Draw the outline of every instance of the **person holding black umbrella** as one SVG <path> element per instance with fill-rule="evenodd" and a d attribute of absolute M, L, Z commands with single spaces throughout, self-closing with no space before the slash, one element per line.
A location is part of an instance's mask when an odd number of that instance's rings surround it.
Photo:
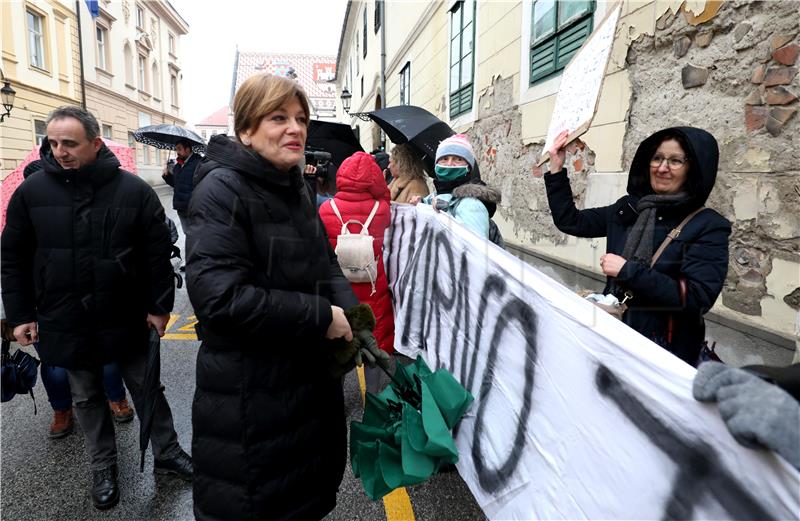
<path fill-rule="evenodd" d="M 187 239 L 187 290 L 196 315 L 198 336 L 202 341 L 197 360 L 197 382 L 193 405 L 194 513 L 197 520 L 321 519 L 335 507 L 337 490 L 343 476 L 347 441 L 341 378 L 332 374 L 328 362 L 336 348 L 336 338 L 351 342 L 355 337 L 344 311 L 358 304 L 347 279 L 343 276 L 301 172 L 309 120 L 309 102 L 299 83 L 283 77 L 260 73 L 245 80 L 234 97 L 234 137 L 212 136 L 204 161 L 198 169 L 194 191 L 189 206 L 190 229 Z"/>
<path fill-rule="evenodd" d="M 16 339 L 22 346 L 38 342 L 38 351 L 44 363 L 66 368 L 75 406 L 75 413 L 84 434 L 92 472 L 91 498 L 96 509 L 108 509 L 118 503 L 117 458 L 113 422 L 103 389 L 103 364 L 116 360 L 132 396 L 137 413 L 154 406 L 152 436 L 155 472 L 192 479 L 191 459 L 179 446 L 168 402 L 160 391 L 152 404 L 143 402 L 143 387 L 150 327 L 163 335 L 174 300 L 173 271 L 169 260 L 170 242 L 164 211 L 154 190 L 140 178 L 120 169 L 119 161 L 99 137 L 99 124 L 94 116 L 80 107 L 67 106 L 53 110 L 46 122 L 47 139 L 40 149 L 45 171 L 31 176 L 16 190 L 9 204 L 6 225 L 2 234 L 2 299 Z"/>
<path fill-rule="evenodd" d="M 178 161 L 170 170 L 166 165 L 162 176 L 166 183 L 173 187 L 173 207 L 178 215 L 184 235 L 188 229 L 187 212 L 194 184 L 193 179 L 194 173 L 202 158 L 199 154 L 193 153 L 192 148 L 195 144 L 187 139 L 182 139 L 175 145 L 175 149 Z"/>

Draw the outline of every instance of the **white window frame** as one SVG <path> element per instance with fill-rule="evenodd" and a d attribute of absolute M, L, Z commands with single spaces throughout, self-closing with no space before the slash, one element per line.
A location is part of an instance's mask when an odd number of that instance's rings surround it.
<path fill-rule="evenodd" d="M 147 85 L 147 56 L 138 53 L 137 60 L 137 84 L 138 89 L 142 92 L 148 92 Z"/>
<path fill-rule="evenodd" d="M 99 23 L 95 24 L 96 31 L 95 31 L 97 43 L 96 47 L 97 55 L 97 67 L 108 72 L 110 70 L 109 63 L 109 54 L 108 41 L 109 31 L 107 27 Z"/>
<path fill-rule="evenodd" d="M 410 83 L 411 81 L 411 62 L 407 61 L 403 68 L 400 70 L 400 105 L 411 105 L 410 95 L 411 89 Z"/>
<path fill-rule="evenodd" d="M 45 31 L 45 16 L 38 12 L 28 8 L 26 11 L 26 20 L 29 51 L 29 65 L 38 69 L 47 70 Z"/>

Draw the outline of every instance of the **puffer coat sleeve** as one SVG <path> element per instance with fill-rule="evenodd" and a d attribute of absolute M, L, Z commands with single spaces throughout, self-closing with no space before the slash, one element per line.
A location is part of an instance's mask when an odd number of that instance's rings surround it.
<path fill-rule="evenodd" d="M 324 335 L 332 320 L 331 303 L 327 298 L 317 295 L 254 284 L 253 275 L 260 273 L 254 264 L 256 257 L 251 241 L 253 224 L 236 188 L 236 174 L 230 171 L 221 170 L 213 173 L 196 187 L 193 198 L 192 227 L 198 219 L 203 225 L 192 231 L 193 238 L 187 261 L 187 279 L 201 280 L 205 283 L 188 285 L 190 299 L 201 323 L 218 332 L 230 331 L 235 334 L 234 328 L 241 328 L 249 335 Z"/>
<path fill-rule="evenodd" d="M 578 210 L 575 204 L 566 169 L 562 169 L 559 173 L 547 173 L 544 177 L 548 201 L 555 226 L 562 232 L 573 236 L 587 238 L 607 236 L 607 225 L 612 206 L 601 207 Z"/>
<path fill-rule="evenodd" d="M 36 308 L 33 272 L 35 241 L 35 233 L 25 205 L 24 190 L 22 186 L 15 191 L 10 200 L 7 212 L 7 221 L 2 233 L 2 294 L 7 320 L 13 326 L 36 321 Z"/>

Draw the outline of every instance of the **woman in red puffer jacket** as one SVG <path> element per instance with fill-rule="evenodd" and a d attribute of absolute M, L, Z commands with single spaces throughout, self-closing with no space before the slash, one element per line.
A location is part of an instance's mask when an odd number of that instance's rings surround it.
<path fill-rule="evenodd" d="M 390 194 L 381 170 L 371 155 L 363 152 L 357 152 L 341 163 L 336 175 L 337 194 L 333 198 L 344 222 L 353 219 L 365 224 L 377 200 L 379 204 L 377 210 L 368 228 L 368 232 L 374 239 L 373 247 L 377 262 L 377 275 L 374 294 L 370 282 L 358 283 L 351 282 L 352 288 L 360 302 L 369 304 L 376 318 L 375 337 L 381 349 L 390 354 L 394 352 L 394 321 L 392 304 L 389 293 L 382 252 L 385 232 L 390 223 Z M 337 236 L 341 233 L 342 223 L 334 212 L 330 200 L 324 202 L 319 209 L 320 216 L 326 228 L 333 249 L 337 247 Z M 361 226 L 352 222 L 347 229 L 355 235 L 361 232 Z M 368 391 L 375 392 L 370 388 L 368 377 Z"/>

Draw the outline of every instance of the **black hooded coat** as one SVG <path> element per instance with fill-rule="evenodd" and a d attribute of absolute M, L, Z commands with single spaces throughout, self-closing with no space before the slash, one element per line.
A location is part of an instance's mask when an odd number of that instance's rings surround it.
<path fill-rule="evenodd" d="M 199 323 L 197 331 L 202 342 L 197 359 L 197 383 L 193 406 L 194 513 L 198 520 L 320 519 L 333 509 L 346 460 L 346 432 L 341 379 L 330 377 L 327 361 L 333 345 L 324 337 L 332 319 L 331 304 L 348 308 L 358 303 L 338 264 L 298 168 L 285 173 L 231 139 L 219 135 L 211 138 L 205 159 L 195 174 L 195 187 L 190 203 L 186 269 L 188 292 Z"/>
<path fill-rule="evenodd" d="M 154 190 L 142 179 L 121 169 L 118 158 L 103 144 L 95 161 L 77 170 L 62 168 L 53 156 L 47 140 L 40 150 L 43 170 L 27 178 L 14 193 L 9 204 L 6 225 L 2 235 L 2 279 L 3 299 L 9 323 L 15 325 L 38 321 L 39 340 L 38 351 L 44 363 L 65 368 L 87 368 L 122 359 L 133 352 L 144 352 L 148 345 L 147 314 L 166 315 L 173 309 L 174 282 L 170 256 L 171 244 L 164 211 Z"/>
<path fill-rule="evenodd" d="M 731 224 L 713 209 L 704 209 L 688 223 L 680 234 L 666 249 L 653 267 L 628 259 L 615 279 L 619 293 L 630 291 L 633 295 L 623 319 L 626 324 L 692 365 L 696 365 L 705 333 L 703 315 L 711 308 L 722 290 L 728 267 L 728 238 L 731 232 Z M 566 170 L 545 176 L 545 185 L 554 222 L 559 231 L 578 237 L 607 237 L 607 253 L 622 255 L 627 238 L 637 218 L 636 204 L 640 198 L 654 193 L 649 181 L 649 160 L 667 132 L 683 136 L 689 149 L 684 151 L 691 162 L 686 186 L 691 198 L 685 203 L 671 208 L 658 208 L 653 247 L 654 252 L 669 233 L 692 211 L 704 205 L 715 183 L 719 154 L 716 140 L 707 131 L 689 127 L 676 127 L 656 132 L 641 143 L 631 164 L 626 195 L 610 206 L 578 210 L 575 205 Z M 687 282 L 686 304 L 681 306 L 679 281 L 682 276 Z M 670 316 L 674 320 L 672 342 L 666 342 Z M 612 278 L 608 277 L 604 294 L 612 291 Z"/>

